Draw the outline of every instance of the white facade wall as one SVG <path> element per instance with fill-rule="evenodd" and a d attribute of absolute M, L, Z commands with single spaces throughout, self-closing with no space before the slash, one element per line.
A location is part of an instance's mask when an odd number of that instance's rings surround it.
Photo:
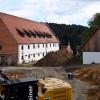
<path fill-rule="evenodd" d="M 93 62 L 96 63 L 100 63 L 100 52 L 83 52 L 83 64 L 92 64 Z"/>
<path fill-rule="evenodd" d="M 48 52 L 54 51 L 58 51 L 59 49 L 59 43 L 46 43 L 48 44 L 45 43 L 43 44 L 22 44 L 18 45 L 18 63 L 21 63 L 25 62 L 26 63 L 39 60 L 45 56 Z"/>

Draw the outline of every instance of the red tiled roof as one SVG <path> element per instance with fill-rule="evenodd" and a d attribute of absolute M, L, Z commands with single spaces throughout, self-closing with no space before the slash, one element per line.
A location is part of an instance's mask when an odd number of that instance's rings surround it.
<path fill-rule="evenodd" d="M 48 43 L 48 42 L 50 43 L 55 42 L 59 42 L 59 40 L 55 37 L 46 24 L 38 22 L 37 22 L 23 18 L 18 17 L 11 15 L 6 14 L 4 13 L 0 13 L 0 18 L 3 22 L 8 30 L 15 39 L 17 42 L 18 43 L 26 43 L 24 44 L 33 43 Z M 33 35 L 37 34 L 41 36 L 41 38 L 38 36 L 36 37 L 32 36 L 30 37 L 26 35 L 27 33 L 28 32 L 32 32 L 29 34 L 33 34 Z M 25 33 L 25 36 L 23 37 L 19 34 L 18 30 L 23 33 Z M 42 36 L 43 35 L 47 35 L 45 38 L 43 37 Z M 48 36 L 50 37 L 47 37 Z"/>

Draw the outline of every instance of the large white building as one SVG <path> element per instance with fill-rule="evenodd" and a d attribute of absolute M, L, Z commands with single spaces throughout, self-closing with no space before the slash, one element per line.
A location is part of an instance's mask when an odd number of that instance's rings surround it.
<path fill-rule="evenodd" d="M 48 52 L 55 51 L 59 50 L 59 41 L 55 36 L 53 33 L 46 24 L 37 22 L 30 20 L 14 16 L 2 13 L 0 13 L 0 64 L 9 64 L 7 65 L 18 63 L 26 63 L 39 60 L 40 59 L 44 57 Z"/>

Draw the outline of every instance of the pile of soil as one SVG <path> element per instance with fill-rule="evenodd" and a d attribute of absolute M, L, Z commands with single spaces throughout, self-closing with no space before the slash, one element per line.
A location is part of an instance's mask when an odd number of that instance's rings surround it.
<path fill-rule="evenodd" d="M 85 68 L 82 68 L 78 70 L 77 70 L 74 72 L 76 76 L 77 77 L 83 80 L 89 81 L 96 84 L 100 84 L 100 65 L 89 65 L 86 67 L 82 66 Z M 90 66 L 92 67 L 89 67 Z"/>
<path fill-rule="evenodd" d="M 87 100 L 100 100 L 100 88 L 96 89 L 89 89 L 88 92 L 88 96 Z"/>
<path fill-rule="evenodd" d="M 54 67 L 59 66 L 60 66 L 64 64 L 65 62 L 68 63 L 69 62 L 72 57 L 73 59 L 73 54 L 66 49 L 62 49 L 56 52 L 52 52 L 48 53 L 45 57 L 41 59 L 35 64 L 33 65 L 36 66 L 47 66 L 45 67 L 50 66 L 56 66 Z"/>
<path fill-rule="evenodd" d="M 74 72 L 75 76 L 80 79 L 86 81 L 90 83 L 92 83 L 92 85 L 96 85 L 90 89 L 89 88 L 88 95 L 88 100 L 100 100 L 100 65 L 96 65 L 94 64 L 92 65 L 88 65 L 88 67 L 86 67 L 79 69 Z"/>

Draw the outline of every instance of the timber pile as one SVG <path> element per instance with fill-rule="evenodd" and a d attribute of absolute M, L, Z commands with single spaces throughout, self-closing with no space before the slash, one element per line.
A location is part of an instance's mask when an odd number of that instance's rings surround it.
<path fill-rule="evenodd" d="M 70 52 L 65 48 L 63 49 L 62 49 L 56 52 L 52 52 L 48 53 L 45 57 L 41 59 L 35 64 L 33 65 L 36 66 L 40 66 L 38 67 L 43 66 L 49 67 L 53 66 L 57 67 L 55 66 L 60 66 L 64 64 L 66 62 L 67 64 L 70 60 L 71 59 L 73 58 L 73 54 Z"/>

